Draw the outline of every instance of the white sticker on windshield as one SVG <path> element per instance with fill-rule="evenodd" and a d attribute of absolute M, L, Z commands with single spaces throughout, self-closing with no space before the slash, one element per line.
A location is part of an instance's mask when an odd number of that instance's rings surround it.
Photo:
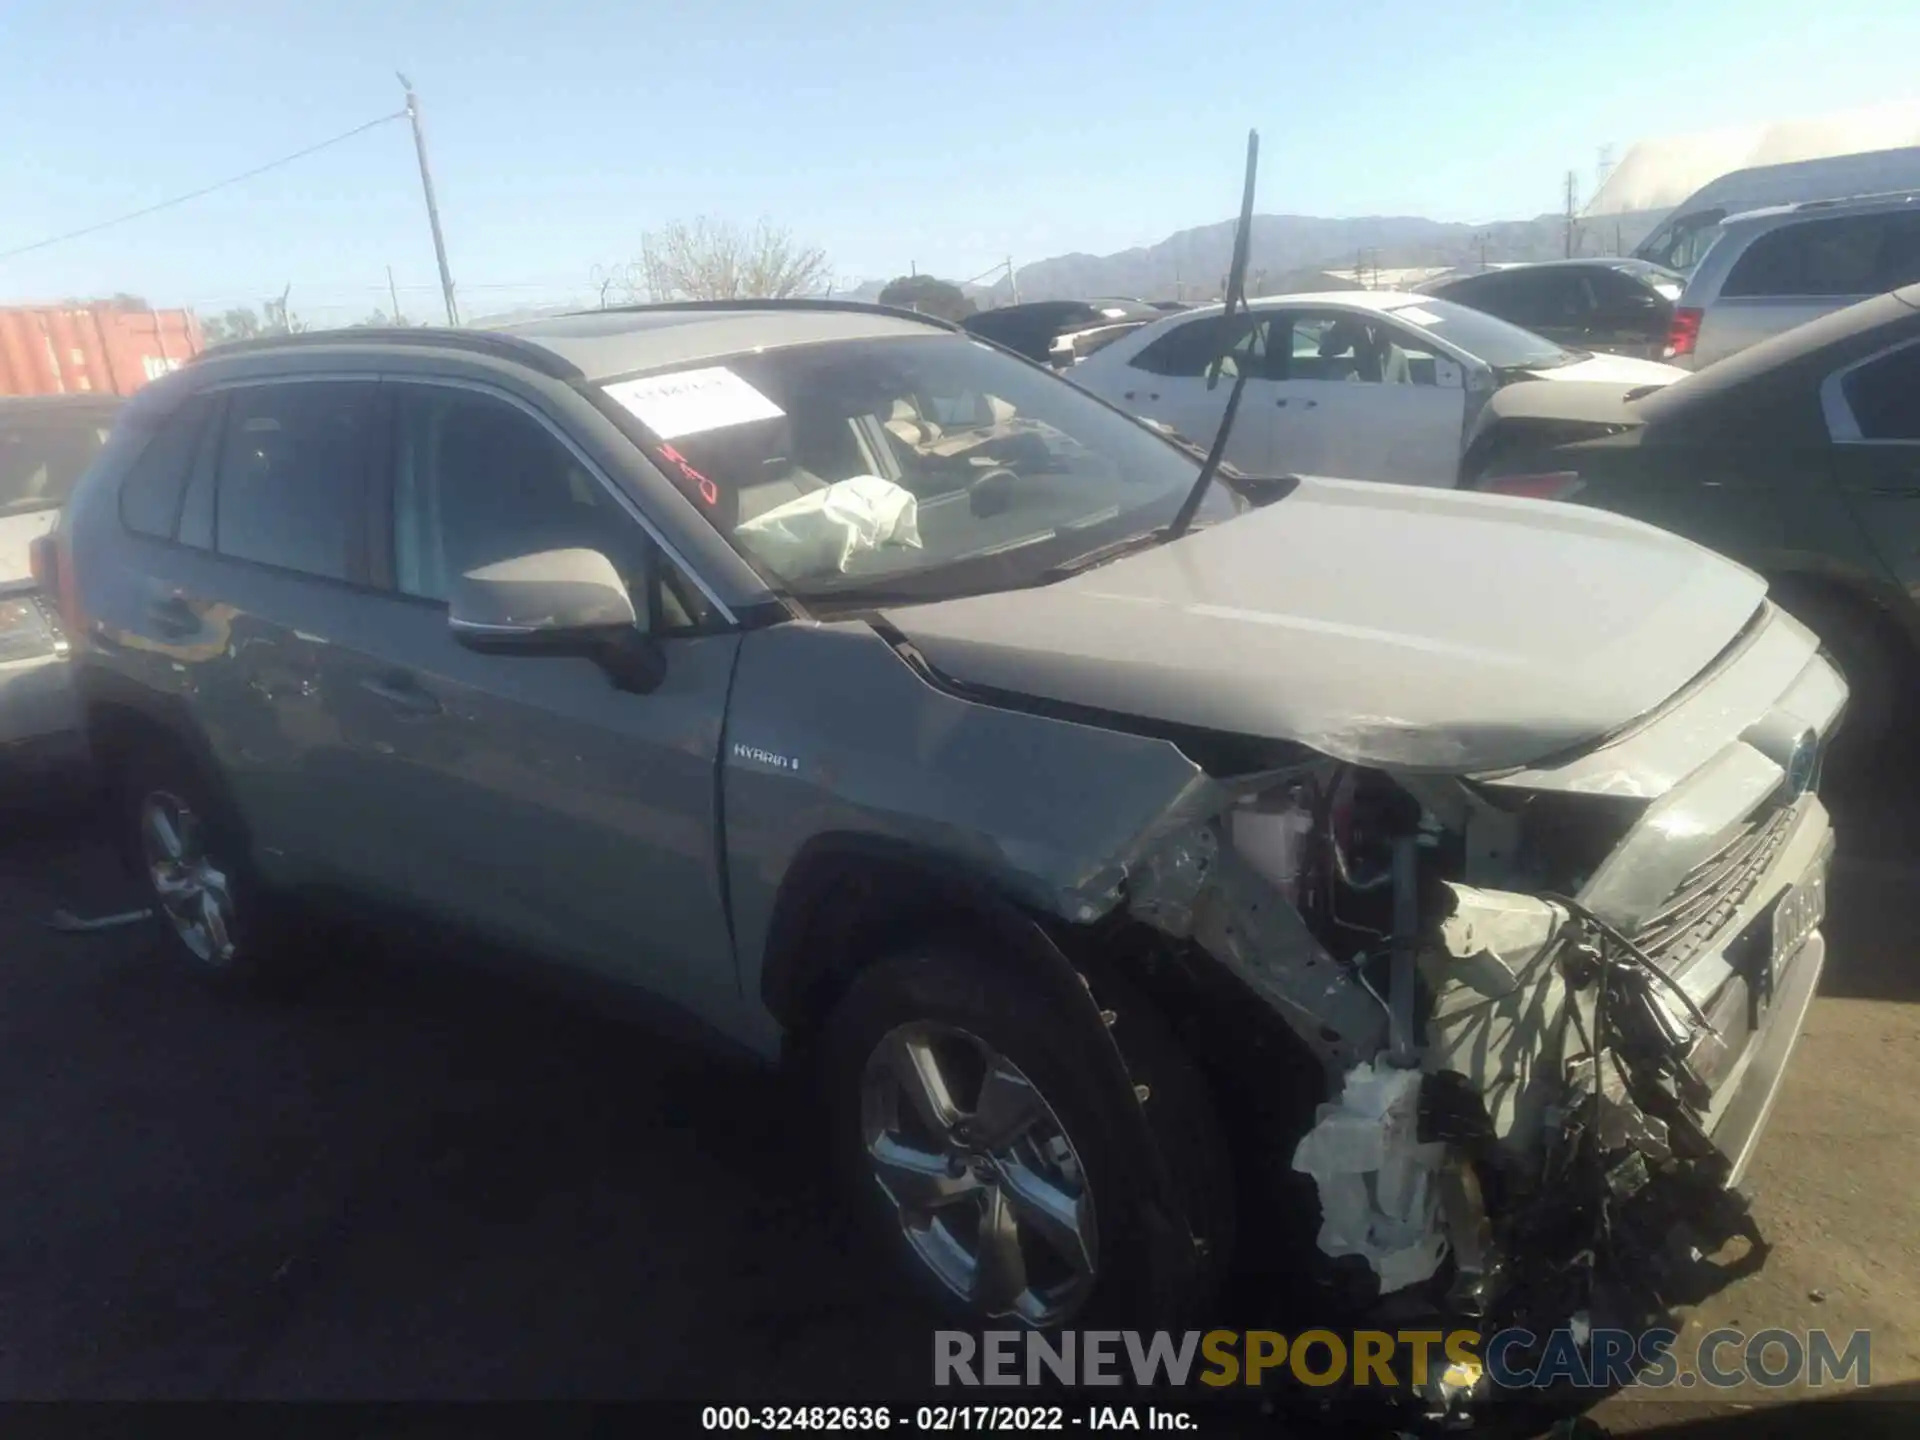
<path fill-rule="evenodd" d="M 783 416 L 782 408 L 726 367 L 711 367 L 620 382 L 604 387 L 604 393 L 643 422 L 660 439 L 669 440 L 688 435 Z"/>
<path fill-rule="evenodd" d="M 1393 310 L 1389 312 L 1394 318 L 1421 325 L 1428 325 L 1440 323 L 1442 317 L 1419 306 L 1411 306 Z"/>

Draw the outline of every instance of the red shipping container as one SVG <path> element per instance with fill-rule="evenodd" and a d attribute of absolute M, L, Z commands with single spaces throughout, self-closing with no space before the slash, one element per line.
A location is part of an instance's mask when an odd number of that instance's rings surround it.
<path fill-rule="evenodd" d="M 83 307 L 0 307 L 0 395 L 106 394 L 124 395 L 177 367 L 205 347 L 196 317 L 184 310 L 143 311 L 96 305 Z"/>

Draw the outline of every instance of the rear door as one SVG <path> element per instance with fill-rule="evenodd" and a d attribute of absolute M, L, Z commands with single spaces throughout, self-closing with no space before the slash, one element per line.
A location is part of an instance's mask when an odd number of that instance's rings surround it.
<path fill-rule="evenodd" d="M 1862 360 L 1826 379 L 1821 399 L 1833 439 L 1832 462 L 1835 480 L 1888 572 L 1920 604 L 1920 339 Z"/>
<path fill-rule="evenodd" d="M 1243 366 L 1250 372 L 1225 459 L 1251 475 L 1272 473 L 1277 393 L 1267 367 L 1267 310 L 1236 317 L 1230 332 L 1223 314 L 1215 311 L 1171 327 L 1110 374 L 1102 373 L 1100 392 L 1122 408 L 1167 424 L 1204 446 L 1211 444 L 1222 420 L 1233 380 Z M 1223 350 L 1231 351 L 1217 383 L 1209 388 L 1208 375 Z"/>
<path fill-rule="evenodd" d="M 531 397 L 465 382 L 406 379 L 382 384 L 387 436 L 374 511 L 382 589 L 362 596 L 323 665 L 323 682 L 361 776 L 366 838 L 384 854 L 390 888 L 446 920 L 479 929 L 510 945 L 669 995 L 703 1014 L 733 1006 L 739 996 L 717 870 L 719 744 L 737 637 L 560 426 Z M 448 629 L 447 593 L 459 573 L 500 559 L 571 546 L 602 551 L 625 577 L 638 613 L 666 654 L 666 680 L 647 695 L 617 690 L 604 670 L 586 658 L 483 655 L 459 646 Z"/>
<path fill-rule="evenodd" d="M 113 663 L 158 693 L 176 696 L 209 746 L 247 823 L 257 859 L 271 879 L 355 882 L 364 875 L 365 854 L 354 838 L 352 776 L 338 768 L 338 721 L 324 707 L 316 675 L 330 613 L 366 582 L 365 495 L 374 381 L 291 377 L 230 385 L 189 399 L 161 423 L 124 476 L 118 503 L 130 559 L 122 576 L 127 608 L 96 641 L 114 651 Z"/>

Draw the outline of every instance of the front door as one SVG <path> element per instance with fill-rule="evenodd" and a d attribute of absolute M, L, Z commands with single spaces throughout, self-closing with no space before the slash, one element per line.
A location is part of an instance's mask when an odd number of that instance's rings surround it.
<path fill-rule="evenodd" d="M 718 872 L 716 762 L 737 636 L 717 625 L 592 464 L 525 400 L 499 392 L 421 382 L 386 382 L 392 444 L 376 520 L 391 567 L 386 590 L 364 596 L 349 629 L 336 630 L 323 662 L 323 685 L 344 716 L 364 773 L 377 779 L 364 823 L 392 861 L 391 885 L 402 897 L 524 949 L 657 991 L 708 1017 L 727 1012 L 739 999 Z M 617 690 L 603 668 L 587 658 L 483 655 L 458 645 L 448 628 L 447 594 L 460 573 L 518 555 L 576 546 L 604 552 L 627 580 L 636 611 L 667 654 L 665 682 L 648 694 Z"/>
<path fill-rule="evenodd" d="M 1273 386 L 1273 446 L 1276 471 L 1429 486 L 1452 486 L 1457 478 L 1465 403 L 1462 368 L 1413 330 L 1380 317 L 1352 311 L 1301 309 L 1276 317 L 1270 331 L 1271 365 L 1285 365 L 1285 378 Z"/>

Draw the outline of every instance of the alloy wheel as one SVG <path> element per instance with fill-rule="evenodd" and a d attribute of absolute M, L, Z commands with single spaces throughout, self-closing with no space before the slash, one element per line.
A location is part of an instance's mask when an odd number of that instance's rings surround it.
<path fill-rule="evenodd" d="M 863 1138 L 875 1180 L 893 1206 L 909 1247 L 948 1289 L 990 1318 L 1012 1318 L 1036 1327 L 1058 1324 L 1081 1308 L 1099 1272 L 1094 1200 L 1081 1156 L 1052 1106 L 1023 1070 L 978 1037 L 955 1027 L 916 1022 L 896 1027 L 881 1039 L 865 1066 L 861 1101 Z"/>
<path fill-rule="evenodd" d="M 200 816 L 178 797 L 163 791 L 147 795 L 140 808 L 140 840 L 150 882 L 172 928 L 189 950 L 202 961 L 219 967 L 230 964 L 235 954 L 235 908 L 229 875 L 207 852 L 206 828 Z"/>

